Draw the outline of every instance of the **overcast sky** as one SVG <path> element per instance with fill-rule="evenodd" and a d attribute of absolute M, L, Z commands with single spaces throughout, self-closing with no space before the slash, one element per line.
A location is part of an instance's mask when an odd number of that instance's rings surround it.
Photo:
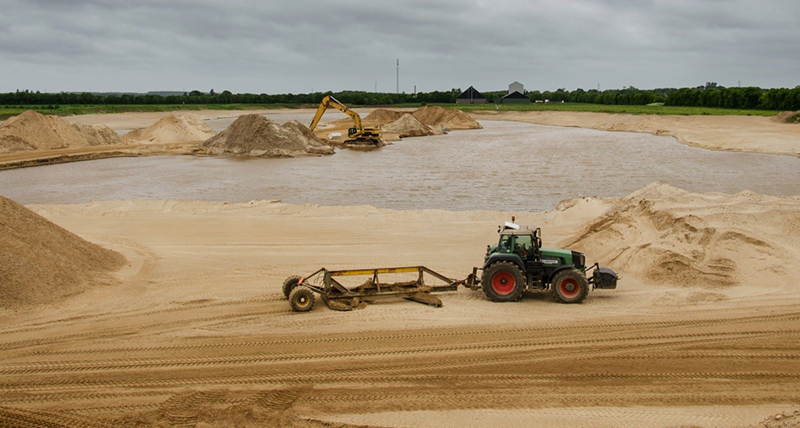
<path fill-rule="evenodd" d="M 602 0 L 351 0 L 308 1 L 265 0 L 0 0 L 0 90 L 93 91 L 207 90 L 261 93 L 303 93 L 313 91 L 363 90 L 395 92 L 396 59 L 400 59 L 400 91 L 446 90 L 474 85 L 478 90 L 501 90 L 514 80 L 522 82 L 527 90 L 636 87 L 641 88 L 697 86 L 711 80 L 725 86 L 789 87 L 800 85 L 800 0 L 656 0 L 652 1 Z"/>

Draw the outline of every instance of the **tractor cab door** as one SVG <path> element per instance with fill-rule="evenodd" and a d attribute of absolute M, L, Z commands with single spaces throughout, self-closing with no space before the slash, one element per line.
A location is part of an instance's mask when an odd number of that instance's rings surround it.
<path fill-rule="evenodd" d="M 531 289 L 542 289 L 545 285 L 543 280 L 544 272 L 543 265 L 540 258 L 539 247 L 539 242 L 537 236 L 527 235 L 520 235 L 515 237 L 514 248 L 514 252 L 520 256 L 524 260 L 526 269 L 527 281 Z"/>

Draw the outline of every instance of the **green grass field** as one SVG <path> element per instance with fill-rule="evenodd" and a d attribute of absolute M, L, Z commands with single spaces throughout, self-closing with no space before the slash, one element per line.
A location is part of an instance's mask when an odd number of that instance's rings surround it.
<path fill-rule="evenodd" d="M 549 103 L 547 104 L 533 104 L 499 105 L 490 104 L 474 105 L 434 104 L 447 108 L 457 108 L 468 112 L 486 110 L 509 111 L 560 111 L 629 114 L 682 115 L 733 115 L 756 116 L 775 116 L 778 111 L 760 110 L 751 110 L 693 107 L 679 107 L 656 105 L 647 106 L 639 105 L 609 105 L 566 103 Z M 0 105 L 0 120 L 19 114 L 24 111 L 30 109 L 45 114 L 63 116 L 89 114 L 135 112 L 163 112 L 185 110 L 234 110 L 300 108 L 312 108 L 316 106 L 293 104 L 171 104 L 167 105 L 68 105 L 60 106 L 54 109 L 46 106 L 15 106 L 11 108 L 4 108 Z M 421 107 L 419 103 L 408 103 L 382 107 L 388 108 L 411 107 Z M 350 106 L 354 107 L 378 107 L 376 106 Z"/>

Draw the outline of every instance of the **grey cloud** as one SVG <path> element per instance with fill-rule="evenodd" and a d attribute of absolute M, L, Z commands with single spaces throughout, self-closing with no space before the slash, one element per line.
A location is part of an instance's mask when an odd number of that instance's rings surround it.
<path fill-rule="evenodd" d="M 765 86 L 796 86 L 800 59 L 796 53 L 800 4 L 791 0 L 675 1 L 578 0 L 496 1 L 460 0 L 391 2 L 378 0 L 278 1 L 237 0 L 226 2 L 203 0 L 182 1 L 42 0 L 9 2 L 0 18 L 0 85 L 0 92 L 15 89 L 82 90 L 227 89 L 244 92 L 306 92 L 310 90 L 373 89 L 376 80 L 381 91 L 394 90 L 395 57 L 401 60 L 401 90 L 441 90 L 472 85 L 485 90 L 502 89 L 509 81 L 520 80 L 530 89 L 613 87 L 632 85 L 640 87 L 693 86 L 711 79 L 730 86 L 740 79 L 746 84 Z"/>

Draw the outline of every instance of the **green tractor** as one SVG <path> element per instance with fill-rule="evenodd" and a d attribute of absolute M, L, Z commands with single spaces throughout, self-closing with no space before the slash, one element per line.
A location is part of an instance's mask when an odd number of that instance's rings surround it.
<path fill-rule="evenodd" d="M 489 299 L 496 302 L 516 301 L 526 292 L 551 292 L 558 301 L 564 303 L 580 303 L 587 297 L 590 285 L 594 289 L 615 289 L 619 278 L 613 270 L 599 267 L 597 263 L 587 268 L 584 253 L 562 249 L 542 248 L 541 232 L 539 228 L 532 229 L 514 224 L 512 217 L 512 222 L 498 228 L 499 240 L 497 244 L 488 246 L 482 269 L 474 268 L 466 284 L 473 289 L 481 288 Z M 477 270 L 483 270 L 482 278 L 478 279 Z M 593 270 L 593 275 L 587 279 L 587 274 Z"/>

